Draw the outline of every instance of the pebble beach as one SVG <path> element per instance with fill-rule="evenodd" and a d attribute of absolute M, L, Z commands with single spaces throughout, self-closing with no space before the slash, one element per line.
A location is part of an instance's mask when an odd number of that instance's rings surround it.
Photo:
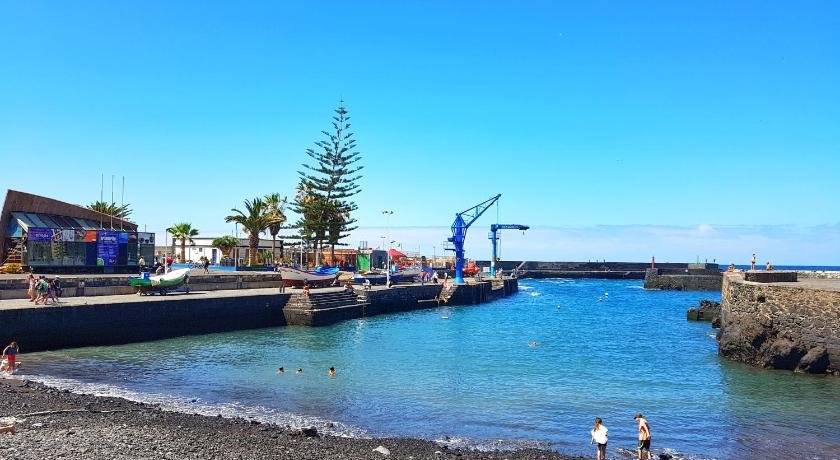
<path fill-rule="evenodd" d="M 556 452 L 531 449 L 493 452 L 452 449 L 429 441 L 406 438 L 364 439 L 327 436 L 308 430 L 260 423 L 239 418 L 214 417 L 161 410 L 159 407 L 118 398 L 79 394 L 53 388 L 29 380 L 0 379 L 0 418 L 6 422 L 15 422 L 17 434 L 0 434 L 0 459 L 38 460 L 63 458 L 84 460 L 103 459 L 363 459 L 389 458 L 412 459 L 543 459 L 572 460 L 582 458 L 565 456 Z"/>

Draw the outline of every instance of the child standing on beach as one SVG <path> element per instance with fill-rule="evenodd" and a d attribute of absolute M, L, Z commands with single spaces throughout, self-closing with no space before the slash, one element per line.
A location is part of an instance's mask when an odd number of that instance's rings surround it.
<path fill-rule="evenodd" d="M 5 365 L 3 369 L 0 369 L 11 373 L 15 371 L 17 366 L 16 361 L 16 356 L 19 352 L 19 348 L 16 341 L 12 341 L 2 352 L 2 357 L 5 361 Z"/>
<path fill-rule="evenodd" d="M 608 430 L 602 423 L 601 418 L 596 418 L 594 426 L 591 432 L 591 439 L 590 444 L 597 443 L 596 460 L 606 460 L 606 449 L 608 438 Z"/>

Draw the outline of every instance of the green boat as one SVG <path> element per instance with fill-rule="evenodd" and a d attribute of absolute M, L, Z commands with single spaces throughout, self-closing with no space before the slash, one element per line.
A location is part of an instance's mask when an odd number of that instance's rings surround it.
<path fill-rule="evenodd" d="M 170 291 L 175 290 L 186 284 L 189 278 L 190 268 L 173 270 L 167 274 L 145 277 L 130 277 L 129 280 L 130 285 L 137 288 L 137 293 L 141 295 L 145 295 L 156 292 L 162 295 L 166 295 Z M 189 288 L 186 288 L 186 292 L 189 292 Z"/>

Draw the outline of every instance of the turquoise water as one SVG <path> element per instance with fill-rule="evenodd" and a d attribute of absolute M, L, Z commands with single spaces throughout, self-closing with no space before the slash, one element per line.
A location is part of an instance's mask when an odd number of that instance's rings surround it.
<path fill-rule="evenodd" d="M 481 447 L 539 446 L 571 453 L 592 453 L 587 434 L 594 416 L 602 417 L 610 431 L 609 456 L 622 459 L 635 444 L 634 412 L 643 412 L 651 423 L 655 452 L 666 450 L 683 458 L 778 458 L 796 454 L 796 458 L 840 458 L 840 379 L 754 369 L 719 359 L 710 324 L 686 322 L 685 311 L 703 298 L 719 299 L 719 293 L 642 290 L 640 281 L 562 280 L 522 280 L 519 294 L 485 305 L 436 309 L 350 321 L 319 329 L 293 327 L 201 336 L 114 347 L 99 347 L 24 355 L 25 372 L 47 382 L 82 391 L 119 395 L 209 414 L 239 415 L 289 424 L 314 424 L 342 435 L 407 435 Z M 326 377 L 329 366 L 337 367 L 337 378 Z M 276 373 L 280 365 L 287 369 L 283 376 Z"/>

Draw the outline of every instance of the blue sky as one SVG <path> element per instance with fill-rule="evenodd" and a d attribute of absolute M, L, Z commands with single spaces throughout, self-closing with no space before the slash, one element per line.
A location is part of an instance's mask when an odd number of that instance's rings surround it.
<path fill-rule="evenodd" d="M 137 221 L 155 231 L 185 219 L 207 233 L 231 232 L 223 217 L 244 199 L 273 192 L 292 195 L 304 153 L 327 127 L 340 97 L 347 102 L 365 168 L 357 217 L 364 228 L 349 243 L 381 233 L 383 209 L 395 210 L 390 226 L 413 232 L 422 227 L 426 247 L 444 239 L 455 212 L 502 192 L 499 214 L 503 222 L 530 224 L 549 233 L 532 232 L 517 256 L 560 260 L 594 258 L 637 260 L 648 251 L 669 259 L 704 257 L 726 260 L 746 257 L 767 239 L 766 256 L 783 262 L 840 264 L 840 39 L 840 4 L 828 1 L 784 2 L 463 2 L 248 2 L 5 2 L 0 7 L 0 185 L 84 204 L 99 198 L 100 174 L 126 176 L 126 197 Z M 487 251 L 486 228 L 496 218 L 494 209 L 473 232 L 477 251 Z M 697 231 L 710 228 L 719 233 L 712 239 L 699 238 Z M 674 236 L 644 229 L 676 229 Z"/>

